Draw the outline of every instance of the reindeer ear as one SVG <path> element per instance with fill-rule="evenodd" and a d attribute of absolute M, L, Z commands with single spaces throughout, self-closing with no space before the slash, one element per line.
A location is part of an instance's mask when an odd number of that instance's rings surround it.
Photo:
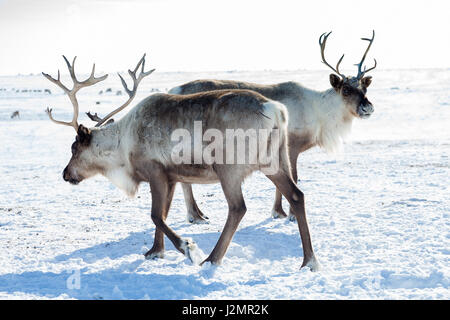
<path fill-rule="evenodd" d="M 372 77 L 370 76 L 368 76 L 361 79 L 361 85 L 366 88 L 370 86 L 368 85 L 370 85 L 372 81 Z"/>
<path fill-rule="evenodd" d="M 330 74 L 330 83 L 335 90 L 337 90 L 341 88 L 342 82 L 341 78 L 334 74 Z"/>
<path fill-rule="evenodd" d="M 76 141 L 77 141 L 84 145 L 89 145 L 91 138 L 91 131 L 87 128 L 80 124 L 78 128 L 77 133 Z"/>

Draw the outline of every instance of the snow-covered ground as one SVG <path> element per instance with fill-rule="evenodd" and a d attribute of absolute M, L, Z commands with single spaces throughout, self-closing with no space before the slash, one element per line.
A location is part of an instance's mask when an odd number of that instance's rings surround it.
<path fill-rule="evenodd" d="M 450 192 L 450 69 L 436 70 L 384 70 L 373 72 L 374 80 L 368 94 L 376 109 L 371 119 L 354 121 L 352 142 L 345 145 L 343 154 L 328 155 L 316 148 L 301 155 L 298 163 L 301 188 L 306 195 L 307 211 L 313 243 L 323 270 L 315 273 L 299 268 L 302 260 L 302 250 L 297 224 L 284 220 L 274 220 L 270 216 L 275 187 L 261 174 L 255 174 L 244 183 L 244 191 L 248 210 L 220 267 L 194 266 L 166 240 L 166 259 L 146 261 L 142 254 L 152 243 L 154 226 L 150 218 L 151 199 L 148 185 L 142 184 L 136 199 L 129 199 L 102 177 L 96 177 L 73 186 L 63 181 L 61 174 L 70 157 L 70 146 L 74 138 L 73 129 L 51 124 L 43 110 L 53 106 L 55 117 L 71 119 L 71 106 L 60 90 L 41 76 L 0 77 L 0 298 L 125 299 L 410 299 L 450 299 Z M 181 188 L 177 187 L 168 223 L 180 235 L 193 238 L 206 254 L 211 251 L 225 222 L 227 206 L 219 185 L 198 185 L 193 188 L 200 206 L 210 219 L 210 224 L 192 225 L 187 223 Z M 155 73 L 143 81 L 136 102 L 156 89 L 163 91 L 184 82 L 200 78 L 237 79 L 266 83 L 295 80 L 315 89 L 328 89 L 328 71 L 184 73 Z M 79 92 L 82 111 L 92 110 L 104 114 L 126 98 L 115 94 L 121 87 L 117 76 L 112 75 L 105 82 Z M 20 119 L 9 119 L 14 110 L 20 110 Z M 83 113 L 79 122 L 93 125 Z M 110 86 L 112 93 L 98 94 Z M 47 87 L 53 94 L 43 93 Z"/>

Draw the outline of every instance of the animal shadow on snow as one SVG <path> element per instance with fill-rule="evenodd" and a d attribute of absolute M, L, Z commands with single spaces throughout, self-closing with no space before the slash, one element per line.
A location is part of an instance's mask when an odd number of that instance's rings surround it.
<path fill-rule="evenodd" d="M 143 298 L 158 299 L 191 299 L 195 297 L 207 296 L 211 292 L 226 290 L 226 285 L 218 281 L 204 282 L 205 273 L 181 274 L 175 274 L 139 273 L 135 272 L 142 264 L 155 263 L 140 257 L 132 261 L 128 260 L 122 262 L 119 267 L 108 268 L 93 272 L 87 267 L 78 270 L 80 275 L 80 289 L 68 289 L 67 282 L 76 270 L 65 270 L 60 273 L 36 271 L 26 272 L 19 274 L 6 274 L 0 276 L 0 291 L 16 294 L 18 292 L 50 297 L 56 297 L 60 296 L 81 299 L 139 299 Z M 258 263 L 258 259 L 280 260 L 286 257 L 294 256 L 301 260 L 302 252 L 299 235 L 294 234 L 290 235 L 270 232 L 273 219 L 269 218 L 261 223 L 241 228 L 236 233 L 231 247 L 224 261 L 225 265 L 228 259 L 241 258 L 247 260 L 251 263 Z M 63 263 L 72 259 L 81 259 L 88 265 L 103 259 L 109 259 L 113 260 L 133 254 L 141 254 L 143 246 L 150 247 L 153 241 L 154 227 L 146 231 L 132 233 L 126 238 L 111 242 L 103 243 L 66 254 L 56 256 L 52 262 Z M 182 234 L 186 237 L 192 237 L 206 255 L 210 252 L 220 236 L 220 232 L 204 232 L 193 234 Z M 175 268 L 184 268 L 185 259 L 174 261 L 169 259 L 165 267 Z M 170 241 L 166 240 L 166 251 L 175 250 Z M 283 224 L 288 222 L 276 221 Z"/>
<path fill-rule="evenodd" d="M 278 223 L 283 224 L 291 224 L 294 229 L 294 234 L 274 233 L 271 229 L 270 223 L 274 221 L 271 217 L 260 223 L 244 227 L 237 230 L 225 258 L 232 258 L 236 256 L 260 259 L 267 259 L 273 261 L 278 261 L 286 257 L 298 257 L 299 259 L 303 257 L 303 253 L 296 223 L 291 223 L 286 220 L 279 220 Z M 103 243 L 69 253 L 56 256 L 54 261 L 63 261 L 73 259 L 81 259 L 87 263 L 91 263 L 105 258 L 116 259 L 132 254 L 143 254 L 142 249 L 144 246 L 150 248 L 153 242 L 154 231 L 154 227 L 146 231 L 131 233 L 128 237 L 115 241 Z M 211 252 L 219 238 L 221 232 L 183 233 L 175 230 L 182 238 L 192 238 L 203 252 L 207 256 Z M 165 237 L 166 251 L 176 250 L 172 243 Z M 249 248 L 243 251 L 238 248 Z"/>
<path fill-rule="evenodd" d="M 73 271 L 59 273 L 35 271 L 18 274 L 6 274 L 0 276 L 0 291 L 17 295 L 19 292 L 54 298 L 65 294 L 64 298 L 89 299 L 189 299 L 200 296 L 205 296 L 210 292 L 224 290 L 226 285 L 216 282 L 206 284 L 202 282 L 200 278 L 195 275 L 170 275 L 126 273 L 121 269 L 108 269 L 93 273 L 87 273 L 81 268 L 79 287 L 69 287 L 67 283 L 73 275 Z"/>

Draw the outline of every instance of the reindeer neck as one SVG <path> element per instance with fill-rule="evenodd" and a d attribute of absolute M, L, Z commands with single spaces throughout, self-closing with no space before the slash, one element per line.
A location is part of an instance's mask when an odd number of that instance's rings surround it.
<path fill-rule="evenodd" d="M 116 186 L 126 192 L 129 196 L 133 196 L 137 190 L 137 182 L 132 178 L 134 174 L 132 165 L 128 156 L 132 147 L 127 139 L 127 135 L 123 134 L 124 128 L 122 123 L 119 121 L 92 131 L 93 137 L 91 144 L 92 144 L 93 152 L 96 156 L 100 166 L 103 168 L 102 174 Z"/>
<path fill-rule="evenodd" d="M 94 150 L 98 152 L 99 156 L 115 153 L 117 152 L 120 146 L 120 127 L 117 123 L 113 123 L 106 126 L 101 127 L 92 129 L 92 146 Z"/>
<path fill-rule="evenodd" d="M 281 102 L 285 104 L 289 111 L 290 126 L 295 133 L 309 136 L 308 142 L 310 146 L 318 145 L 327 151 L 331 153 L 340 149 L 343 141 L 350 131 L 353 118 L 349 111 L 346 107 L 341 97 L 333 88 L 323 91 L 317 91 L 303 86 L 296 82 L 291 81 L 269 86 L 260 86 L 257 91 L 270 98 Z"/>
<path fill-rule="evenodd" d="M 323 148 L 327 152 L 332 153 L 341 149 L 342 143 L 351 131 L 351 128 L 353 117 L 345 105 L 340 95 L 332 88 L 321 92 L 313 90 L 309 96 L 312 100 L 310 102 L 314 109 L 315 120 L 316 124 L 315 132 L 316 144 Z"/>

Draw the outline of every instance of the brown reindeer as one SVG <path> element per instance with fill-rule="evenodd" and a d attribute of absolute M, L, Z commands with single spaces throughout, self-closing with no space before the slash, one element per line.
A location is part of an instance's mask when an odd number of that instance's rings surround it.
<path fill-rule="evenodd" d="M 305 209 L 304 196 L 292 179 L 287 150 L 287 135 L 288 115 L 285 106 L 255 92 L 247 90 L 219 90 L 183 96 L 159 93 L 150 96 L 141 101 L 120 120 L 103 126 L 108 119 L 128 105 L 135 96 L 139 82 L 152 71 L 144 72 L 145 55 L 133 71 L 128 70 L 134 84 L 130 91 L 124 80 L 120 77 L 129 98 L 124 104 L 99 121 L 95 127 L 88 129 L 77 122 L 79 108 L 76 93 L 83 87 L 89 86 L 105 79 L 107 75 L 98 78 L 94 77 L 95 65 L 89 78 L 82 82 L 76 78 L 74 69 L 75 59 L 72 64 L 64 57 L 74 84 L 71 90 L 60 82 L 59 70 L 57 80 L 46 74 L 42 74 L 65 91 L 73 105 L 74 113 L 71 122 L 57 121 L 52 116 L 50 108 L 46 110 L 52 122 L 73 127 L 78 135 L 72 146 L 72 157 L 63 172 L 63 180 L 76 184 L 96 174 L 101 174 L 129 195 L 136 194 L 140 182 L 148 182 L 151 188 L 152 202 L 151 217 L 156 227 L 153 247 L 144 255 L 148 258 L 164 257 L 164 234 L 170 239 L 176 248 L 194 262 L 197 262 L 198 250 L 192 240 L 180 238 L 167 224 L 166 220 L 177 182 L 190 183 L 220 183 L 228 203 L 228 217 L 220 238 L 210 255 L 204 260 L 216 264 L 220 263 L 246 210 L 241 185 L 246 176 L 257 170 L 262 171 L 288 200 L 297 219 L 303 247 L 304 257 L 302 265 L 316 271 L 318 266 L 311 243 Z M 194 163 L 186 161 L 179 162 L 173 151 L 181 144 L 173 139 L 174 132 L 181 130 L 195 137 L 199 122 L 202 127 L 200 134 L 214 133 L 225 136 L 229 131 L 279 132 L 278 139 L 271 135 L 260 135 L 258 143 L 272 152 L 265 159 L 278 164 L 273 172 L 267 171 L 267 163 L 260 154 L 251 151 L 247 143 L 244 150 L 248 157 L 245 162 L 222 162 L 216 155 L 234 155 L 235 147 L 239 148 L 238 139 L 216 145 L 214 158 L 197 163 L 195 159 L 198 155 L 194 144 Z M 141 67 L 141 74 L 136 74 Z"/>
<path fill-rule="evenodd" d="M 366 119 L 373 113 L 374 109 L 371 103 L 366 96 L 367 89 L 371 82 L 371 76 L 364 76 L 367 72 L 374 69 L 376 65 L 369 69 L 363 68 L 363 64 L 374 39 L 375 34 L 373 30 L 372 38 L 361 38 L 370 43 L 358 65 L 358 74 L 354 77 L 347 77 L 339 71 L 339 66 L 343 59 L 344 55 L 339 59 L 335 69 L 326 61 L 324 53 L 327 39 L 331 32 L 327 34 L 322 34 L 319 40 L 322 62 L 337 74 L 330 74 L 330 80 L 331 88 L 324 91 L 317 91 L 307 88 L 296 82 L 287 82 L 270 85 L 265 85 L 238 81 L 222 80 L 196 80 L 171 89 L 169 93 L 182 95 L 221 89 L 248 89 L 259 93 L 270 99 L 283 103 L 288 110 L 290 119 L 288 128 L 289 142 L 289 156 L 293 179 L 296 183 L 298 178 L 297 171 L 297 161 L 299 154 L 315 146 L 320 146 L 328 152 L 338 149 L 344 138 L 350 131 L 353 119 L 357 118 Z M 186 203 L 188 221 L 194 223 L 201 223 L 207 218 L 200 210 L 194 198 L 191 185 L 183 183 L 182 186 Z M 272 211 L 272 217 L 277 218 L 287 216 L 282 207 L 281 194 L 277 188 L 275 201 Z M 290 219 L 294 220 L 295 216 L 291 210 Z"/>
<path fill-rule="evenodd" d="M 17 110 L 13 112 L 10 117 L 12 119 L 16 118 L 16 117 L 20 119 L 20 112 Z"/>

